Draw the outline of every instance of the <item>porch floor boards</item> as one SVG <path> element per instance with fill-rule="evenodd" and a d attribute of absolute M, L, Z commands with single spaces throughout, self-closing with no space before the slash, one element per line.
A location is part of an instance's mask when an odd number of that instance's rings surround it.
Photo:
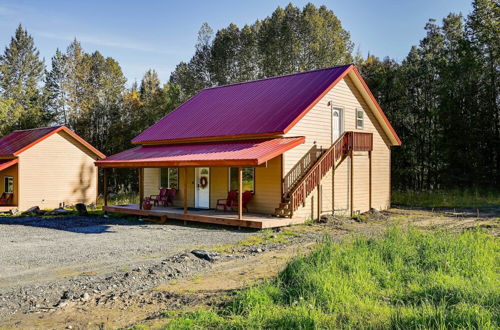
<path fill-rule="evenodd" d="M 131 204 L 127 205 L 113 205 L 103 206 L 104 211 L 145 216 L 163 217 L 167 219 L 172 219 L 217 224 L 242 227 L 260 229 L 281 227 L 296 224 L 304 223 L 304 219 L 300 218 L 277 218 L 269 215 L 253 213 L 243 213 L 243 219 L 239 221 L 237 212 L 226 212 L 209 209 L 207 210 L 194 210 L 188 209 L 188 213 L 184 214 L 182 208 L 174 207 L 154 207 L 150 210 L 141 210 L 137 204 Z"/>

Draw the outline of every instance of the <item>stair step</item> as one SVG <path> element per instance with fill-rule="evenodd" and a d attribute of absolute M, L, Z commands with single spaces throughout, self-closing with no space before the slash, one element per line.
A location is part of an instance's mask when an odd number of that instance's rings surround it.
<path fill-rule="evenodd" d="M 281 202 L 279 208 L 286 209 L 288 209 L 290 207 L 290 203 L 288 202 L 283 202 L 282 204 Z"/>

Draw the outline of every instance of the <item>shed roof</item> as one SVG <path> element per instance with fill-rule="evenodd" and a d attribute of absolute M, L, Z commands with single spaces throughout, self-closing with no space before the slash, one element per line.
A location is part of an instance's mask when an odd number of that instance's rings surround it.
<path fill-rule="evenodd" d="M 67 133 L 85 147 L 100 158 L 104 158 L 106 156 L 71 130 L 65 126 L 53 126 L 51 127 L 47 127 L 15 131 L 1 138 L 0 139 L 0 156 L 5 157 L 14 157 L 52 135 L 58 132 L 63 131 Z"/>
<path fill-rule="evenodd" d="M 146 146 L 139 146 L 108 157 L 103 160 L 96 161 L 95 164 L 101 167 L 150 167 L 185 166 L 257 166 L 273 158 L 298 145 L 304 143 L 305 137 L 290 137 L 288 138 L 280 138 L 260 140 L 232 141 L 189 144 L 162 145 Z"/>
<path fill-rule="evenodd" d="M 356 85 L 363 89 L 367 89 L 363 95 L 370 99 L 370 105 L 394 144 L 400 144 L 400 140 L 366 85 L 353 65 L 345 65 L 329 68 L 246 82 L 235 84 L 204 89 L 136 137 L 131 142 L 135 144 L 152 144 L 228 140 L 237 140 L 243 138 L 257 138 L 278 136 L 286 133 L 330 90 L 347 74 L 356 80 L 360 79 L 361 83 Z"/>

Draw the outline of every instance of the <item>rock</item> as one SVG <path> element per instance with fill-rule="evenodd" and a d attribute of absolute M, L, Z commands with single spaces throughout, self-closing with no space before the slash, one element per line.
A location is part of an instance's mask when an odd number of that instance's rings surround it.
<path fill-rule="evenodd" d="M 58 307 L 65 307 L 68 303 L 68 301 L 66 300 L 62 300 L 55 306 Z"/>
<path fill-rule="evenodd" d="M 44 214 L 49 215 L 67 215 L 72 213 L 73 211 L 61 208 L 57 208 Z"/>
<path fill-rule="evenodd" d="M 329 219 L 327 216 L 321 216 L 319 220 L 320 223 L 328 223 Z"/>
<path fill-rule="evenodd" d="M 65 300 L 69 298 L 69 291 L 64 291 L 62 296 L 61 297 L 62 300 Z"/>
<path fill-rule="evenodd" d="M 27 213 L 38 213 L 40 210 L 39 206 L 33 206 L 29 208 L 24 212 Z"/>
<path fill-rule="evenodd" d="M 86 292 L 81 295 L 81 300 L 84 301 L 88 301 L 90 299 L 90 295 Z"/>
<path fill-rule="evenodd" d="M 255 248 L 257 249 L 252 249 L 251 252 L 254 253 L 261 253 L 264 251 L 260 248 Z"/>
<path fill-rule="evenodd" d="M 206 260 L 212 262 L 220 258 L 220 255 L 216 252 L 212 251 L 198 250 L 194 250 L 190 252 L 198 258 Z"/>
<path fill-rule="evenodd" d="M 77 203 L 76 205 L 75 203 L 75 208 L 78 213 L 78 215 L 83 216 L 88 216 L 88 212 L 85 204 L 83 203 Z"/>

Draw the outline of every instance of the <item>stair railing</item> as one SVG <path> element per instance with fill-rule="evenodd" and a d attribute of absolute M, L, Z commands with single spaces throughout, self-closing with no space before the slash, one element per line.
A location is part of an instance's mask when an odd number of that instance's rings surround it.
<path fill-rule="evenodd" d="M 324 151 L 322 149 L 318 149 L 316 145 L 315 145 L 305 153 L 305 154 L 294 166 L 286 175 L 283 180 L 283 194 L 286 195 L 295 185 L 303 176 L 307 171 L 317 160 L 321 155 Z"/>
<path fill-rule="evenodd" d="M 351 151 L 369 151 L 373 150 L 373 133 L 350 132 L 345 132 L 337 139 L 327 151 L 323 153 L 298 182 L 290 191 L 287 195 L 290 199 L 290 204 L 292 215 L 301 205 L 305 205 L 305 202 L 308 195 L 318 186 L 322 179 L 332 167 L 336 166 L 337 162 L 343 157 L 346 152 Z"/>

